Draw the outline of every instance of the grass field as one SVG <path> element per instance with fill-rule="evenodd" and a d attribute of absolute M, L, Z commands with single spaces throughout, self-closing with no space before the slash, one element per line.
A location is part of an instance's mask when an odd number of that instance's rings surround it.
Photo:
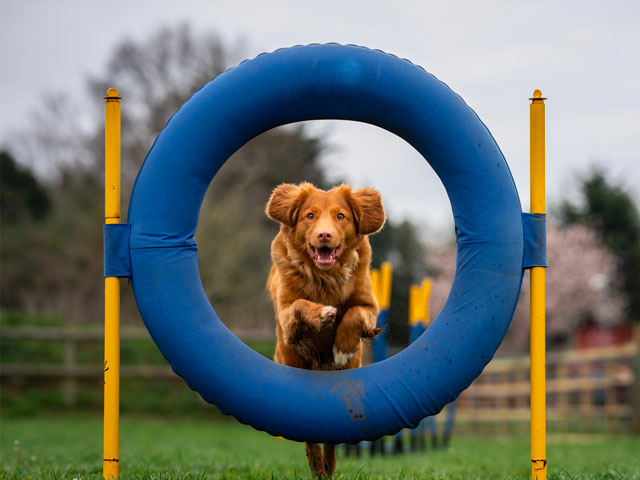
<path fill-rule="evenodd" d="M 190 417 L 184 419 L 124 416 L 121 421 L 121 479 L 287 479 L 310 478 L 302 444 L 274 438 L 232 421 L 219 421 Z M 102 426 L 100 417 L 66 415 L 25 418 L 2 418 L 0 432 L 0 479 L 101 479 Z M 366 454 L 360 458 L 340 458 L 335 479 L 470 479 L 529 478 L 528 460 L 529 452 L 528 438 L 455 437 L 449 450 L 372 459 Z M 640 437 L 584 436 L 550 437 L 548 449 L 550 479 L 640 479 Z"/>

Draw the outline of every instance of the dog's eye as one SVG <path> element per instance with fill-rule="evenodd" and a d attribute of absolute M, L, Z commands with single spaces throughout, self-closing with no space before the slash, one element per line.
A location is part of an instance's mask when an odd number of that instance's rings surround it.
<path fill-rule="evenodd" d="M 310 219 L 314 219 L 315 217 L 314 213 L 311 212 L 306 215 L 306 218 Z"/>
<path fill-rule="evenodd" d="M 342 213 L 338 213 L 337 215 L 337 219 L 340 220 L 344 219 L 345 217 L 346 216 Z"/>

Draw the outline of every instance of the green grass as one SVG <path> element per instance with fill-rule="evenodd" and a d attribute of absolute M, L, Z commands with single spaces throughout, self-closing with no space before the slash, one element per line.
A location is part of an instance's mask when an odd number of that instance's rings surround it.
<path fill-rule="evenodd" d="M 207 420 L 190 417 L 184 419 L 124 416 L 121 421 L 121 479 L 287 479 L 310 478 L 302 444 L 274 438 L 233 421 Z M 101 479 L 102 437 L 101 418 L 94 416 L 55 415 L 47 417 L 15 418 L 3 417 L 0 429 L 0 479 Z M 348 480 L 409 479 L 472 479 L 529 478 L 528 460 L 529 454 L 528 438 L 454 437 L 450 449 L 416 454 L 372 459 L 366 454 L 359 459 L 340 458 L 335 478 Z M 548 445 L 549 479 L 640 479 L 640 437 L 584 436 L 551 437 Z"/>

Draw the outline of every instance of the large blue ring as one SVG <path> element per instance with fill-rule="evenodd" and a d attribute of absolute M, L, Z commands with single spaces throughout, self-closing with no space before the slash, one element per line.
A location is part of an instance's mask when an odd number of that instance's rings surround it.
<path fill-rule="evenodd" d="M 487 128 L 459 96 L 423 69 L 393 55 L 360 47 L 331 44 L 292 47 L 256 57 L 216 77 L 182 106 L 159 135 L 141 169 L 131 197 L 129 212 L 133 289 L 144 323 L 174 371 L 206 400 L 245 424 L 289 439 L 331 443 L 354 442 L 392 434 L 405 427 L 415 427 L 423 417 L 437 413 L 472 382 L 494 355 L 511 321 L 522 282 L 523 230 L 520 202 L 507 163 Z M 215 173 L 236 150 L 260 133 L 281 125 L 313 119 L 342 119 L 371 123 L 396 134 L 414 146 L 432 166 L 448 192 L 455 220 L 458 252 L 455 279 L 445 307 L 426 333 L 401 353 L 380 363 L 349 371 L 313 372 L 279 365 L 257 354 L 232 334 L 217 317 L 200 283 L 194 235 L 203 198 Z"/>

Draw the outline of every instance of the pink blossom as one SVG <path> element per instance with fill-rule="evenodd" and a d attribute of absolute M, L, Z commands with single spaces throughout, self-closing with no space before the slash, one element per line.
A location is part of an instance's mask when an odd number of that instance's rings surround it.
<path fill-rule="evenodd" d="M 549 347 L 556 345 L 567 346 L 573 332 L 580 323 L 589 321 L 600 325 L 613 325 L 621 322 L 626 300 L 619 285 L 615 259 L 602 244 L 594 231 L 585 226 L 578 225 L 562 228 L 550 221 L 547 226 L 547 249 L 549 266 L 546 270 L 546 329 Z M 455 246 L 430 246 L 427 264 L 434 273 L 430 304 L 431 318 L 435 318 L 444 305 L 450 289 L 455 270 Z M 521 294 L 513 320 L 502 346 L 505 351 L 527 351 L 529 342 L 529 274 L 525 272 Z"/>

